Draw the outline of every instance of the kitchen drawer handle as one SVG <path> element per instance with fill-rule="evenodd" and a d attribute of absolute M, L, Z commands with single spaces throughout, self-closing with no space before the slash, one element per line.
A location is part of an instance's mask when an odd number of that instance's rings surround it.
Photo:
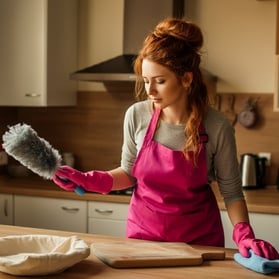
<path fill-rule="evenodd" d="M 101 209 L 95 209 L 95 212 L 102 214 L 112 214 L 113 212 L 113 210 Z"/>
<path fill-rule="evenodd" d="M 79 208 L 71 208 L 64 206 L 60 207 L 65 211 L 70 212 L 78 212 L 79 210 Z"/>
<path fill-rule="evenodd" d="M 35 93 L 26 93 L 25 96 L 28 97 L 32 97 L 32 98 L 36 97 L 40 97 L 42 95 Z"/>

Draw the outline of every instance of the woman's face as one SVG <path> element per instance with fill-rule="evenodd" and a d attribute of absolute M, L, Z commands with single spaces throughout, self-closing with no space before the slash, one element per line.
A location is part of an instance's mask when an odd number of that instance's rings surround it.
<path fill-rule="evenodd" d="M 142 65 L 142 75 L 145 85 L 145 89 L 149 99 L 150 99 L 156 108 L 163 109 L 168 107 L 171 108 L 176 109 L 180 107 L 185 107 L 186 100 L 187 96 L 187 92 L 192 80 L 192 73 L 185 73 L 185 76 L 182 81 L 177 78 L 175 74 L 166 67 L 146 59 L 144 59 Z"/>

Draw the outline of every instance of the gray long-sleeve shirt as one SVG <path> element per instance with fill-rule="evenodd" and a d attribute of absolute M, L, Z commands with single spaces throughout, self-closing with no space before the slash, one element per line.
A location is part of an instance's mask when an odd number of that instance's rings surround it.
<path fill-rule="evenodd" d="M 206 145 L 208 184 L 215 180 L 218 182 L 219 188 L 226 204 L 232 203 L 232 201 L 244 199 L 237 157 L 234 129 L 224 115 L 220 112 L 210 107 L 203 123 L 205 130 L 208 135 L 208 142 Z M 124 139 L 122 149 L 121 167 L 127 174 L 132 175 L 132 169 L 134 162 L 141 147 L 150 120 L 152 115 L 152 109 L 149 101 L 144 101 L 133 104 L 126 112 L 124 122 Z M 155 134 L 154 140 L 174 150 L 183 150 L 185 143 L 185 136 L 184 132 L 185 124 L 173 125 L 161 120 L 159 126 Z"/>

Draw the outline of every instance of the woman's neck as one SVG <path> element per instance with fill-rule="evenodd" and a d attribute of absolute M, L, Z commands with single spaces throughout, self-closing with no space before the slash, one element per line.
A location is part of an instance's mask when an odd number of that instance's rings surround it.
<path fill-rule="evenodd" d="M 188 113 L 184 110 L 178 111 L 180 110 L 173 110 L 169 108 L 166 108 L 161 111 L 161 113 L 160 118 L 164 121 L 170 124 L 178 125 L 181 124 L 185 124 L 187 121 L 188 117 Z"/>

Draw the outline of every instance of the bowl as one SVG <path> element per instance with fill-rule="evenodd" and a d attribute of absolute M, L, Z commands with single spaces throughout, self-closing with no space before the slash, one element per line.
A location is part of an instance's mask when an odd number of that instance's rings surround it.
<path fill-rule="evenodd" d="M 0 271 L 11 275 L 28 276 L 45 275 L 63 272 L 66 269 L 79 262 L 89 256 L 90 252 L 89 246 L 82 240 L 77 237 L 78 236 L 65 237 L 50 235 L 37 235 L 21 235 L 0 237 Z"/>

